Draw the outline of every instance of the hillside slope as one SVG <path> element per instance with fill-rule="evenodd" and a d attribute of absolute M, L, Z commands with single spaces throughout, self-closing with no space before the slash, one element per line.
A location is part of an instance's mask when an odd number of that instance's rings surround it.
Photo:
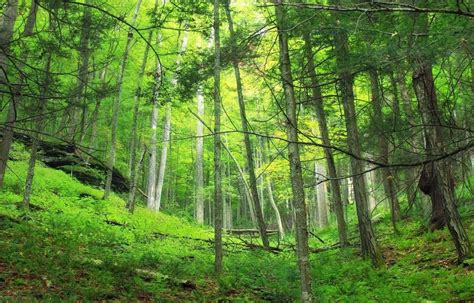
<path fill-rule="evenodd" d="M 0 297 L 5 300 L 48 301 L 130 301 L 189 302 L 218 300 L 292 302 L 298 297 L 297 272 L 292 249 L 278 253 L 271 253 L 243 248 L 239 239 L 226 237 L 225 275 L 218 281 L 212 276 L 213 266 L 212 230 L 162 213 L 156 214 L 140 207 L 133 216 L 125 211 L 123 200 L 116 196 L 106 201 L 100 199 L 102 191 L 82 184 L 63 172 L 40 166 L 35 178 L 32 210 L 26 212 L 16 206 L 21 199 L 27 164 L 21 161 L 11 161 L 4 190 L 0 194 Z M 312 262 L 315 294 L 324 302 L 336 301 L 355 302 L 377 301 L 392 302 L 414 302 L 422 300 L 449 300 L 474 299 L 474 276 L 472 266 L 455 265 L 455 253 L 446 230 L 417 236 L 418 222 L 405 221 L 402 236 L 391 236 L 388 219 L 383 218 L 377 229 L 383 247 L 386 267 L 376 270 L 358 256 L 356 246 L 343 250 L 332 249 L 312 255 Z M 336 237 L 333 228 L 318 232 L 324 243 L 314 240 L 312 247 L 329 246 Z M 464 208 L 463 215 L 472 219 L 472 209 Z M 473 233 L 473 222 L 468 222 L 471 237 Z M 291 239 L 284 246 L 291 249 Z"/>

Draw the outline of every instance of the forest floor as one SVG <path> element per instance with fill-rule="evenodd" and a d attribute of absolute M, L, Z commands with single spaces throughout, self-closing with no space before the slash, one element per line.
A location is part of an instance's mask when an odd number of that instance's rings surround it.
<path fill-rule="evenodd" d="M 34 186 L 33 209 L 27 212 L 16 206 L 21 200 L 27 165 L 24 161 L 11 161 L 4 190 L 0 194 L 0 298 L 4 301 L 87 301 L 200 302 L 217 301 L 292 302 L 298 299 L 298 275 L 291 238 L 281 245 L 286 250 L 277 254 L 248 248 L 242 240 L 228 236 L 225 239 L 225 274 L 218 280 L 213 277 L 213 261 L 212 230 L 166 214 L 155 214 L 141 207 L 132 216 L 125 211 L 123 199 L 113 195 L 108 201 L 101 200 L 102 191 L 77 182 L 66 173 L 41 166 L 37 169 Z M 429 233 L 420 233 L 420 219 L 405 220 L 400 224 L 401 234 L 396 236 L 391 231 L 388 217 L 383 217 L 376 226 L 386 265 L 377 270 L 359 256 L 357 245 L 346 249 L 333 249 L 311 254 L 314 292 L 321 302 L 381 302 L 462 301 L 474 300 L 474 258 L 462 265 L 457 265 L 454 247 L 446 230 Z M 314 231 L 325 243 L 313 238 L 310 245 L 315 249 L 331 246 L 337 238 L 335 228 Z M 460 209 L 472 240 L 474 233 L 474 206 L 465 202 Z M 352 238 L 356 239 L 355 219 L 350 220 Z"/>

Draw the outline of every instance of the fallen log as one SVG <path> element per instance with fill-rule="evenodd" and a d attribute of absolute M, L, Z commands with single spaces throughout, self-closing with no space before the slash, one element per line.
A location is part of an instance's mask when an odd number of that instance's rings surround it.
<path fill-rule="evenodd" d="M 230 229 L 225 231 L 231 235 L 251 235 L 255 236 L 259 235 L 259 230 L 255 229 Z M 266 230 L 266 234 L 269 235 L 274 235 L 278 234 L 278 230 Z"/>
<path fill-rule="evenodd" d="M 103 187 L 105 183 L 105 179 L 108 169 L 107 165 L 102 161 L 88 154 L 77 145 L 70 143 L 59 143 L 42 140 L 39 140 L 39 144 L 38 149 L 41 161 L 47 166 L 52 168 L 61 170 L 71 175 L 83 183 L 98 187 Z M 117 169 L 113 167 L 112 189 L 116 192 L 123 193 L 128 192 L 130 188 L 128 179 Z M 14 132 L 14 140 L 22 143 L 29 148 L 32 143 L 32 137 L 26 134 Z"/>

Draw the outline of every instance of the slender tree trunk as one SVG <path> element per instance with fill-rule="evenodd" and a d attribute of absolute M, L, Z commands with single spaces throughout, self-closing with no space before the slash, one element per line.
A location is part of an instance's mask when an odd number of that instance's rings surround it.
<path fill-rule="evenodd" d="M 314 168 L 316 185 L 315 183 L 316 198 L 318 218 L 318 224 L 321 229 L 327 227 L 329 223 L 328 218 L 327 195 L 327 182 L 321 182 L 326 174 L 323 166 L 315 161 Z"/>
<path fill-rule="evenodd" d="M 88 143 L 88 153 L 92 153 L 94 150 L 96 145 L 96 141 L 95 140 L 97 136 L 97 123 L 98 121 L 102 97 L 101 93 L 95 96 L 95 104 L 94 109 L 92 113 L 90 131 Z M 101 86 L 99 90 L 103 90 L 105 86 L 106 76 L 107 70 L 108 69 L 104 68 L 101 73 L 100 76 L 100 84 Z M 87 159 L 88 161 L 88 156 Z"/>
<path fill-rule="evenodd" d="M 154 88 L 152 104 L 151 124 L 150 153 L 148 176 L 147 199 L 147 207 L 150 209 L 156 209 L 155 195 L 156 191 L 156 176 L 157 171 L 156 167 L 157 153 L 157 131 L 158 109 L 158 101 L 159 93 L 161 82 L 161 66 L 160 61 L 156 58 L 156 69 L 154 79 Z M 158 36 L 158 42 L 160 39 L 158 34 Z"/>
<path fill-rule="evenodd" d="M 159 211 L 161 206 L 162 192 L 165 176 L 165 172 L 167 161 L 167 157 L 170 138 L 171 126 L 171 105 L 169 102 L 166 106 L 166 109 L 164 125 L 162 143 L 162 147 L 160 159 L 156 189 L 155 198 L 155 211 Z"/>
<path fill-rule="evenodd" d="M 411 97 L 408 88 L 407 88 L 405 76 L 400 72 L 398 71 L 395 76 L 395 80 L 398 85 L 398 89 L 400 93 L 400 97 L 402 102 L 402 108 L 407 120 L 409 125 L 413 126 L 417 124 L 416 123 L 412 106 Z M 407 198 L 409 205 L 413 204 L 415 199 L 417 188 L 417 178 L 418 180 L 417 168 L 407 168 L 405 181 L 406 185 L 406 192 Z M 412 144 L 411 148 L 413 153 L 417 153 L 416 146 L 419 141 L 417 137 L 415 137 L 415 143 L 410 143 Z"/>
<path fill-rule="evenodd" d="M 222 212 L 222 199 L 221 156 L 221 142 L 220 127 L 221 103 L 220 88 L 221 66 L 220 26 L 219 7 L 219 0 L 214 0 L 213 20 L 214 36 L 215 57 L 214 70 L 214 231 L 215 235 L 214 239 L 215 249 L 215 272 L 218 276 L 222 273 L 223 263 L 222 230 L 222 223 L 223 219 Z"/>
<path fill-rule="evenodd" d="M 204 126 L 198 118 L 196 128 L 196 207 L 195 205 L 196 213 L 196 220 L 198 224 L 204 224 L 204 173 L 203 169 L 204 159 Z M 204 117 L 204 97 L 202 87 L 199 87 L 197 94 L 197 113 L 199 117 Z"/>
<path fill-rule="evenodd" d="M 172 105 L 170 101 L 169 101 L 166 106 L 165 120 L 164 122 L 163 135 L 161 155 L 157 179 L 157 183 L 155 195 L 155 210 L 158 211 L 160 210 L 162 197 L 162 191 L 164 183 L 166 166 L 167 164 L 167 157 L 170 138 L 171 130 L 171 117 Z M 179 50 L 178 58 L 176 61 L 175 66 L 179 66 L 180 62 L 180 57 L 185 51 L 187 47 L 188 37 L 188 33 L 186 29 L 183 36 L 183 37 L 181 46 Z M 175 74 L 172 80 L 172 87 L 176 88 L 177 84 L 177 74 Z"/>
<path fill-rule="evenodd" d="M 4 178 L 11 146 L 13 139 L 14 127 L 16 119 L 16 106 L 14 94 L 15 89 L 11 85 L 8 80 L 8 77 L 6 73 L 8 68 L 8 56 L 10 52 L 10 45 L 12 38 L 15 21 L 17 17 L 18 1 L 16 0 L 8 0 L 2 14 L 0 14 L 0 86 L 7 86 L 6 90 L 11 92 L 10 100 L 6 120 L 3 129 L 3 136 L 0 148 L 0 190 L 3 186 Z"/>
<path fill-rule="evenodd" d="M 84 136 L 85 124 L 85 111 L 86 103 L 84 99 L 84 96 L 89 75 L 88 76 L 89 62 L 91 52 L 91 48 L 89 47 L 90 41 L 91 25 L 92 21 L 90 7 L 84 6 L 82 21 L 82 25 L 79 46 L 79 67 L 77 76 L 76 93 L 74 103 L 71 107 L 71 118 L 69 129 L 69 136 L 74 143 L 77 133 L 79 124 L 80 124 L 79 131 L 79 142 L 81 142 Z M 82 108 L 82 116 L 80 123 L 78 115 Z M 85 0 L 85 5 L 90 4 L 90 0 Z"/>
<path fill-rule="evenodd" d="M 116 153 L 116 144 L 117 138 L 118 120 L 121 100 L 122 98 L 122 89 L 123 79 L 130 51 L 133 38 L 133 33 L 132 29 L 129 29 L 128 36 L 123 57 L 118 73 L 117 84 L 117 94 L 114 100 L 112 117 L 111 136 L 111 145 L 109 151 L 108 163 L 108 168 L 105 189 L 103 198 L 106 199 L 110 196 L 113 175 L 113 171 L 115 163 Z M 136 6 L 134 13 L 132 18 L 131 25 L 135 24 L 142 1 L 143 0 L 138 0 Z"/>
<path fill-rule="evenodd" d="M 128 174 L 131 180 L 135 179 L 133 175 L 135 170 L 134 167 L 136 163 L 137 149 L 137 132 L 139 113 L 140 103 L 142 91 L 142 82 L 148 60 L 150 45 L 146 44 L 143 56 L 142 62 L 139 73 L 137 79 L 137 85 L 135 94 L 134 98 L 134 102 L 132 122 L 132 127 L 130 137 L 130 146 L 129 169 Z M 155 16 L 157 11 L 158 5 L 158 0 L 156 0 L 153 12 L 153 16 Z M 147 37 L 148 41 L 152 41 L 153 35 L 153 30 L 150 31 Z"/>
<path fill-rule="evenodd" d="M 348 134 L 347 141 L 349 151 L 357 156 L 361 156 L 361 149 L 359 136 L 359 132 L 357 126 L 353 87 L 353 77 L 348 60 L 349 56 L 348 41 L 348 37 L 342 30 L 338 29 L 334 33 L 335 42 L 336 62 L 340 80 L 340 88 L 342 96 L 347 133 Z M 361 240 L 361 249 L 364 256 L 370 258 L 374 265 L 379 266 L 382 262 L 381 255 L 378 246 L 368 211 L 367 200 L 367 189 L 363 174 L 364 170 L 364 162 L 351 157 L 350 161 L 353 178 L 353 188 L 356 205 L 358 220 L 359 231 Z M 333 1 L 333 4 L 338 4 L 338 1 Z"/>
<path fill-rule="evenodd" d="M 285 236 L 285 232 L 283 226 L 281 215 L 278 207 L 274 199 L 272 184 L 270 177 L 266 174 L 265 175 L 261 177 L 264 178 L 263 182 L 267 189 L 270 204 L 275 213 L 275 217 L 279 233 L 279 240 L 283 240 Z M 268 145 L 264 144 L 264 141 L 262 137 L 261 141 L 262 159 L 264 163 L 268 162 L 267 150 L 267 146 Z"/>
<path fill-rule="evenodd" d="M 424 128 L 426 144 L 426 153 L 428 158 L 446 153 L 445 148 L 446 144 L 442 126 L 443 124 L 437 98 L 436 89 L 433 76 L 431 58 L 420 53 L 416 53 L 410 58 L 413 66 L 413 85 L 416 95 L 421 113 Z M 432 190 L 438 190 L 444 213 L 445 222 L 448 227 L 457 251 L 459 263 L 463 261 L 471 256 L 471 243 L 464 227 L 456 205 L 456 199 L 454 189 L 454 183 L 449 163 L 445 160 L 441 160 L 430 164 L 431 168 L 430 177 Z M 426 47 L 428 41 L 429 23 L 427 14 L 414 13 L 415 33 L 424 33 L 416 40 L 419 44 L 414 47 Z M 427 7 L 430 1 L 424 0 L 419 3 Z"/>
<path fill-rule="evenodd" d="M 280 64 L 281 79 L 284 90 L 287 107 L 286 113 L 287 135 L 289 141 L 288 148 L 288 156 L 290 164 L 290 172 L 293 196 L 293 203 L 295 211 L 296 227 L 296 239 L 298 263 L 300 275 L 301 297 L 301 302 L 312 302 L 312 281 L 310 268 L 309 255 L 307 216 L 305 201 L 304 185 L 302 175 L 302 171 L 298 141 L 298 136 L 296 104 L 288 45 L 288 34 L 285 25 L 286 14 L 281 0 L 274 0 L 275 8 L 276 22 L 278 34 L 280 54 L 279 58 Z"/>
<path fill-rule="evenodd" d="M 317 75 L 313 57 L 311 35 L 306 31 L 304 35 L 305 45 L 305 51 L 308 67 L 308 72 L 311 82 L 312 95 L 314 106 L 323 144 L 327 146 L 331 146 L 331 141 L 329 136 L 329 132 L 327 124 L 326 114 L 324 110 L 322 94 Z M 331 187 L 331 196 L 334 204 L 334 208 L 338 227 L 338 233 L 341 247 L 345 247 L 348 243 L 347 236 L 347 230 L 346 223 L 344 219 L 344 210 L 341 195 L 340 185 L 337 174 L 335 162 L 331 148 L 324 148 L 325 157 L 327 164 Z"/>
<path fill-rule="evenodd" d="M 38 9 L 38 5 L 37 0 L 31 0 L 31 3 L 29 12 L 25 25 L 22 35 L 22 36 L 27 37 L 32 35 L 33 33 L 34 27 L 36 23 L 36 18 Z"/>
<path fill-rule="evenodd" d="M 381 92 L 379 82 L 378 71 L 372 68 L 369 71 L 371 84 L 372 98 L 372 105 L 374 114 L 373 118 L 377 125 L 382 125 L 382 129 L 379 129 L 379 139 L 378 143 L 379 147 L 379 161 L 384 163 L 389 164 L 389 144 L 383 128 L 384 122 L 384 118 L 382 108 L 382 102 L 380 92 Z M 391 220 L 394 231 L 398 232 L 397 226 L 396 224 L 400 216 L 400 207 L 394 182 L 394 176 L 390 168 L 382 168 L 381 171 L 382 179 L 385 195 L 389 199 L 389 203 L 391 212 Z"/>
<path fill-rule="evenodd" d="M 236 53 L 237 47 L 236 43 L 232 17 L 230 10 L 230 0 L 226 0 L 224 7 L 225 8 L 231 39 L 231 45 L 234 52 L 232 55 L 232 62 L 235 76 L 240 114 L 246 152 L 246 162 L 248 167 L 250 188 L 260 235 L 264 247 L 269 249 L 269 242 L 266 230 L 266 225 L 264 220 L 261 202 L 258 194 L 257 181 L 255 173 L 255 168 L 252 145 L 250 139 L 244 99 L 243 92 L 243 87 L 241 79 L 239 64 L 239 60 Z"/>
<path fill-rule="evenodd" d="M 138 186 L 138 181 L 140 173 L 144 160 L 146 152 L 146 147 L 143 143 L 142 147 L 142 151 L 141 156 L 137 164 L 133 166 L 135 171 L 132 174 L 133 178 L 131 180 L 131 186 L 128 199 L 127 202 L 126 208 L 128 209 L 130 213 L 133 213 L 135 208 L 135 200 L 136 190 Z"/>
<path fill-rule="evenodd" d="M 51 53 L 48 53 L 44 68 L 45 78 L 42 84 L 40 97 L 38 101 L 37 115 L 38 115 L 34 124 L 35 130 L 39 133 L 33 132 L 32 135 L 32 143 L 30 156 L 27 173 L 27 177 L 25 183 L 25 188 L 23 198 L 23 207 L 29 208 L 31 195 L 36 163 L 40 132 L 42 131 L 43 127 L 43 112 L 46 107 L 47 103 L 47 99 L 49 92 L 49 88 L 51 81 L 50 69 L 52 56 Z"/>

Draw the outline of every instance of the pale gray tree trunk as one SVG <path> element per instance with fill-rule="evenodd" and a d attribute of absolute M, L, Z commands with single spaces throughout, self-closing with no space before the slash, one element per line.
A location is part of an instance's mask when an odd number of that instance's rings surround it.
<path fill-rule="evenodd" d="M 272 184 L 270 177 L 266 174 L 262 176 L 264 182 L 263 186 L 267 186 L 266 187 L 268 194 L 269 201 L 272 208 L 274 210 L 275 218 L 277 225 L 279 233 L 279 236 L 280 240 L 283 240 L 285 236 L 285 232 L 284 230 L 280 212 L 274 198 Z M 264 163 L 267 163 L 268 159 L 267 145 L 264 142 L 263 137 L 261 140 L 261 147 L 262 159 Z"/>
<path fill-rule="evenodd" d="M 150 209 L 155 209 L 156 207 L 155 199 L 157 172 L 157 167 L 156 163 L 157 157 L 157 135 L 158 113 L 158 101 L 159 93 L 161 82 L 161 64 L 157 57 L 156 62 L 156 68 L 154 78 L 154 88 L 152 102 L 151 126 L 150 143 L 150 157 L 148 165 L 149 169 L 148 170 L 147 198 L 147 207 Z M 158 43 L 160 38 L 158 34 Z"/>
<path fill-rule="evenodd" d="M 119 113 L 120 109 L 120 105 L 122 97 L 122 87 L 125 70 L 127 64 L 133 38 L 133 30 L 129 28 L 127 40 L 123 57 L 118 73 L 117 84 L 117 94 L 114 99 L 113 108 L 112 118 L 111 133 L 111 138 L 108 161 L 107 165 L 108 167 L 105 189 L 103 198 L 106 199 L 110 196 L 113 175 L 113 171 L 115 163 L 116 153 L 116 148 L 117 134 Z M 132 26 L 135 25 L 138 15 L 142 0 L 138 0 L 136 6 L 135 10 L 132 17 L 131 24 Z"/>
<path fill-rule="evenodd" d="M 314 166 L 315 180 L 316 201 L 317 205 L 318 221 L 319 228 L 324 228 L 328 226 L 329 222 L 328 217 L 328 211 L 329 211 L 327 203 L 327 182 L 324 181 L 326 174 L 324 167 L 320 163 L 315 162 Z"/>
<path fill-rule="evenodd" d="M 147 64 L 149 55 L 150 45 L 146 43 L 145 49 L 143 55 L 142 63 L 137 78 L 137 85 L 135 94 L 134 98 L 134 102 L 132 122 L 132 127 L 130 137 L 130 154 L 128 166 L 128 175 L 132 181 L 134 176 L 136 162 L 137 150 L 137 132 L 139 113 L 140 103 L 142 91 L 142 82 Z M 150 30 L 146 41 L 152 41 L 154 31 Z M 155 16 L 157 11 L 158 5 L 158 0 L 156 0 L 153 11 L 153 16 Z"/>
<path fill-rule="evenodd" d="M 15 90 L 8 81 L 8 77 L 6 73 L 8 68 L 8 57 L 10 50 L 10 45 L 13 35 L 14 24 L 17 17 L 18 1 L 16 0 L 8 0 L 0 17 L 0 85 L 6 87 L 6 90 L 11 92 L 7 115 L 3 130 L 3 136 L 0 148 L 0 190 L 3 186 L 4 178 L 7 166 L 7 163 L 11 146 L 13 140 L 14 126 L 16 119 L 16 107 L 14 93 Z"/>
<path fill-rule="evenodd" d="M 309 255 L 307 215 L 305 201 L 305 196 L 299 147 L 298 144 L 298 136 L 296 104 L 296 100 L 294 91 L 288 43 L 288 33 L 285 24 L 286 14 L 281 0 L 274 0 L 275 8 L 276 22 L 278 34 L 280 54 L 279 59 L 282 85 L 284 89 L 285 98 L 287 105 L 286 113 L 287 135 L 289 143 L 288 146 L 288 157 L 290 164 L 290 174 L 292 189 L 296 223 L 296 240 L 298 264 L 300 274 L 301 302 L 312 302 L 312 281 L 310 268 Z"/>
<path fill-rule="evenodd" d="M 22 35 L 22 36 L 27 37 L 32 35 L 34 30 L 34 26 L 36 25 L 36 18 L 38 9 L 38 5 L 37 0 L 31 0 L 30 8 L 28 16 L 25 25 Z"/>
<path fill-rule="evenodd" d="M 159 166 L 155 196 L 155 210 L 158 211 L 160 210 L 162 197 L 162 191 L 164 183 L 166 166 L 167 164 L 167 157 L 170 138 L 171 130 L 172 107 L 171 100 L 166 104 L 166 108 L 163 132 L 162 146 L 160 162 Z M 182 40 L 181 46 L 179 50 L 178 59 L 176 60 L 175 67 L 178 67 L 180 63 L 180 58 L 182 54 L 186 51 L 188 40 L 188 31 L 185 29 Z M 173 88 L 176 88 L 177 84 L 177 74 L 175 74 L 171 82 Z"/>
<path fill-rule="evenodd" d="M 243 87 L 241 79 L 239 64 L 239 60 L 237 56 L 237 46 L 232 17 L 230 10 L 230 0 L 226 0 L 225 5 L 224 5 L 226 13 L 230 35 L 231 43 L 231 48 L 234 52 L 232 55 L 232 62 L 236 81 L 238 101 L 242 126 L 243 133 L 246 152 L 246 161 L 248 168 L 250 188 L 260 235 L 264 247 L 269 248 L 269 242 L 266 230 L 266 225 L 264 220 L 261 202 L 259 196 L 257 185 L 257 181 L 255 173 L 255 165 L 253 157 L 253 151 L 250 139 L 244 99 L 243 92 Z"/>
<path fill-rule="evenodd" d="M 198 224 L 204 224 L 204 173 L 203 169 L 204 159 L 204 126 L 202 122 L 197 118 L 196 131 L 196 185 L 196 207 L 195 205 L 196 220 Z M 204 112 L 205 108 L 203 90 L 202 92 L 202 85 L 197 92 L 197 113 L 199 117 L 204 117 Z"/>
<path fill-rule="evenodd" d="M 171 127 L 171 105 L 169 102 L 166 106 L 165 118 L 163 131 L 162 146 L 159 166 L 155 197 L 155 211 L 159 211 L 161 206 L 162 192 L 164 181 L 168 150 L 170 137 Z"/>
<path fill-rule="evenodd" d="M 222 273 L 223 263 L 222 230 L 222 199 L 221 156 L 221 145 L 222 147 L 220 131 L 221 127 L 220 123 L 221 109 L 220 83 L 221 71 L 221 58 L 220 31 L 219 0 L 214 0 L 213 20 L 214 36 L 215 59 L 214 66 L 214 148 L 214 235 L 215 261 L 214 265 L 215 272 L 218 276 Z"/>

